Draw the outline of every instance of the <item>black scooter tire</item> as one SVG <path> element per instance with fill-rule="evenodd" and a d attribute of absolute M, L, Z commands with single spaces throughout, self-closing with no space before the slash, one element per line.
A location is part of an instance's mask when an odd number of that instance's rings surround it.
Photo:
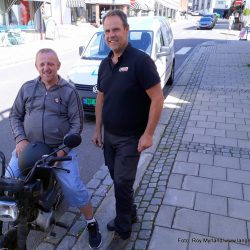
<path fill-rule="evenodd" d="M 17 230 L 16 228 L 12 228 L 14 229 L 10 229 L 6 234 L 0 236 L 0 249 L 2 250 L 6 249 L 7 250 L 16 250 L 17 248 Z"/>

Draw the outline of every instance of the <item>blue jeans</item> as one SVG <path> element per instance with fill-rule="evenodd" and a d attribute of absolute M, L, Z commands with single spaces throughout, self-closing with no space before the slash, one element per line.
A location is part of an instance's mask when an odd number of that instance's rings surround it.
<path fill-rule="evenodd" d="M 72 156 L 72 161 L 59 162 L 58 167 L 61 167 L 70 170 L 70 174 L 62 170 L 54 170 L 54 173 L 63 191 L 64 196 L 69 205 L 73 207 L 78 207 L 78 208 L 86 206 L 89 203 L 90 199 L 87 189 L 80 177 L 78 162 L 76 151 L 73 148 L 68 154 L 68 156 Z M 18 159 L 16 155 L 16 151 L 14 150 L 10 161 L 5 173 L 5 177 L 16 177 L 16 178 L 20 176 L 20 171 L 18 165 Z"/>

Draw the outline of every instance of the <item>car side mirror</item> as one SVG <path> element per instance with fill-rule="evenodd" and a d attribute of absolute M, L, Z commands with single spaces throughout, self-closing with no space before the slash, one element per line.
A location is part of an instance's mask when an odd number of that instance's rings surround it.
<path fill-rule="evenodd" d="M 163 46 L 160 48 L 160 52 L 157 52 L 157 57 L 166 56 L 171 54 L 171 50 L 169 46 Z"/>
<path fill-rule="evenodd" d="M 81 56 L 85 48 L 84 46 L 80 46 L 79 49 L 79 55 Z"/>

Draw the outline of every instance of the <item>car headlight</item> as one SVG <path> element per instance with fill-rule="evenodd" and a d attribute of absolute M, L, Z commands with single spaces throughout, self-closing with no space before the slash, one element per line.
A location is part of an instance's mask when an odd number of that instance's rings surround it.
<path fill-rule="evenodd" d="M 15 221 L 18 217 L 19 213 L 19 210 L 16 202 L 12 201 L 4 201 L 0 200 L 0 221 Z"/>

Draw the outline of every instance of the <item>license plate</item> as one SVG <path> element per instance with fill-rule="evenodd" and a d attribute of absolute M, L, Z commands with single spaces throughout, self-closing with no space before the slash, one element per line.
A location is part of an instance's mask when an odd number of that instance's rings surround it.
<path fill-rule="evenodd" d="M 84 105 L 88 105 L 95 106 L 96 104 L 96 99 L 94 98 L 83 98 L 83 103 Z"/>

